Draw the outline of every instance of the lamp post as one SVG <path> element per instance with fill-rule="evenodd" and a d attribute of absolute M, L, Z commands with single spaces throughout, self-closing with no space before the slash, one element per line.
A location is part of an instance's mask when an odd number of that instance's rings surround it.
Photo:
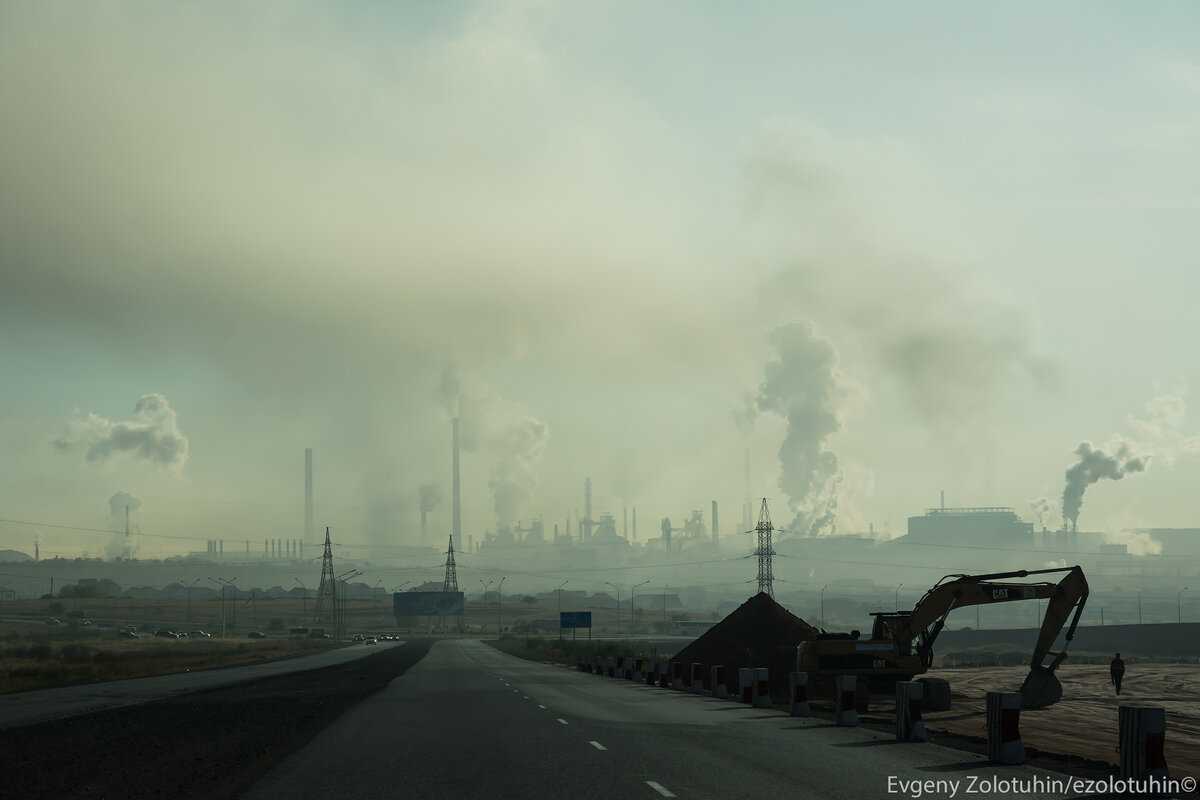
<path fill-rule="evenodd" d="M 490 589 L 490 585 L 495 581 L 493 579 L 487 580 L 486 585 L 482 578 L 478 580 L 483 588 L 483 597 L 484 609 L 486 613 L 487 595 Z"/>
<path fill-rule="evenodd" d="M 557 608 L 559 616 L 559 639 L 562 640 L 561 613 L 561 591 L 569 581 L 569 579 L 564 581 L 556 588 L 557 598 Z"/>
<path fill-rule="evenodd" d="M 649 583 L 653 580 L 649 578 L 635 585 L 631 589 L 631 604 L 630 608 L 631 624 L 631 633 L 635 625 L 636 607 L 636 589 Z"/>
<path fill-rule="evenodd" d="M 1186 586 L 1177 592 L 1177 623 L 1182 625 L 1182 611 L 1181 600 L 1183 592 L 1187 591 L 1190 588 Z"/>
<path fill-rule="evenodd" d="M 302 588 L 302 612 L 305 618 L 307 616 L 307 590 L 306 586 L 298 577 L 294 577 L 294 581 Z"/>
<path fill-rule="evenodd" d="M 616 591 L 617 599 L 616 613 L 617 621 L 617 631 L 619 637 L 622 632 L 620 614 L 620 607 L 621 603 L 620 596 L 621 591 L 619 586 L 610 582 L 606 582 L 606 585 L 612 587 Z"/>
<path fill-rule="evenodd" d="M 900 607 L 899 604 L 899 593 L 902 588 L 904 584 L 902 583 L 897 586 L 895 593 L 895 607 L 898 611 Z"/>
<path fill-rule="evenodd" d="M 191 595 L 192 589 L 200 579 L 199 577 L 195 577 L 191 583 L 187 585 L 187 622 L 190 624 L 193 620 L 192 612 Z"/>
<path fill-rule="evenodd" d="M 500 580 L 498 587 L 498 624 L 497 637 L 500 637 L 502 629 L 502 586 L 507 577 L 508 576 L 503 576 Z"/>
<path fill-rule="evenodd" d="M 820 624 L 823 629 L 825 623 L 824 594 L 829 585 L 827 584 L 820 589 Z"/>

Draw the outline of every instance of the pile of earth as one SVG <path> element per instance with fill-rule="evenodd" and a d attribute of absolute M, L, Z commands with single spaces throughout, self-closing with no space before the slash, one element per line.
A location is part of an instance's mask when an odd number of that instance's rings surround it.
<path fill-rule="evenodd" d="M 760 592 L 748 600 L 676 655 L 673 660 L 684 665 L 685 675 L 691 663 L 702 663 L 705 685 L 709 689 L 710 667 L 724 665 L 727 684 L 732 685 L 739 667 L 768 667 L 772 696 L 781 701 L 787 698 L 788 673 L 795 669 L 796 648 L 802 642 L 816 638 L 818 630 L 790 612 L 767 594 Z"/>

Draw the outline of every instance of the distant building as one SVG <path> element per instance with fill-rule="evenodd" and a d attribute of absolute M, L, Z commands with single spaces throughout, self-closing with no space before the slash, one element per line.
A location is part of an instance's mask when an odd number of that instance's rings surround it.
<path fill-rule="evenodd" d="M 16 591 L 5 587 L 0 587 L 0 601 L 16 601 Z"/>
<path fill-rule="evenodd" d="M 1195 556 L 1200 555 L 1200 529 L 1194 528 L 1151 528 L 1136 530 L 1137 533 L 1147 534 L 1161 546 L 1161 555 L 1166 557 L 1177 556 Z"/>
<path fill-rule="evenodd" d="M 992 547 L 1032 547 L 1034 543 L 1034 525 L 1020 519 L 1010 507 L 981 507 L 977 508 L 929 508 L 923 516 L 908 517 L 908 539 L 910 543 L 958 545 L 984 545 Z"/>

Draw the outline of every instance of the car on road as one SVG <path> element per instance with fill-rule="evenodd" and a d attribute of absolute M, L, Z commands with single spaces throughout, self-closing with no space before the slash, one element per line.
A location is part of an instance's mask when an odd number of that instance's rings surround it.
<path fill-rule="evenodd" d="M 171 639 L 175 640 L 179 639 L 179 635 L 173 631 L 165 629 L 155 630 L 154 637 L 157 638 Z"/>
<path fill-rule="evenodd" d="M 266 634 L 260 631 L 252 631 L 247 634 L 247 638 L 256 639 L 263 639 L 267 638 Z"/>
<path fill-rule="evenodd" d="M 374 645 L 378 643 L 375 637 L 365 637 L 364 643 L 368 645 Z"/>
<path fill-rule="evenodd" d="M 354 634 L 352 637 L 352 642 L 359 643 L 364 641 L 365 637 L 361 634 Z"/>
<path fill-rule="evenodd" d="M 131 639 L 139 639 L 140 637 L 135 631 L 129 630 L 123 630 L 119 632 L 120 638 Z"/>
<path fill-rule="evenodd" d="M 208 639 L 213 638 L 211 634 L 205 631 L 201 630 L 194 630 L 189 633 L 189 638 L 197 639 Z"/>

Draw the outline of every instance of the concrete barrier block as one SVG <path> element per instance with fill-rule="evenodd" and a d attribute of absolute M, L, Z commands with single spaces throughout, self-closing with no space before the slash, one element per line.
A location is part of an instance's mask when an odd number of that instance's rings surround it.
<path fill-rule="evenodd" d="M 1165 740 L 1165 709 L 1161 707 L 1119 705 L 1119 720 L 1120 778 L 1143 780 L 1151 778 L 1167 779 L 1168 771 L 1164 750 Z"/>
<path fill-rule="evenodd" d="M 752 702 L 755 707 L 770 707 L 772 703 L 770 692 L 769 677 L 769 669 L 765 667 L 759 667 L 754 669 L 754 680 Z"/>
<path fill-rule="evenodd" d="M 1003 692 L 988 692 L 986 696 L 988 753 L 991 761 L 998 764 L 1023 764 L 1025 753 L 1019 730 L 1019 720 L 1022 707 L 1022 697 L 1019 693 Z"/>
<path fill-rule="evenodd" d="M 726 683 L 725 672 L 725 667 L 722 665 L 717 665 L 710 668 L 710 689 L 712 696 L 721 699 L 727 699 L 729 695 L 728 687 Z"/>
<path fill-rule="evenodd" d="M 690 663 L 689 690 L 694 693 L 701 694 L 705 692 L 704 681 L 705 683 L 705 674 L 704 664 L 697 662 Z"/>
<path fill-rule="evenodd" d="M 857 677 L 852 675 L 844 675 L 835 677 L 834 686 L 834 721 L 837 726 L 859 726 L 859 717 L 856 710 Z"/>
<path fill-rule="evenodd" d="M 912 741 L 923 742 L 929 740 L 922 714 L 922 703 L 925 685 L 917 681 L 908 682 L 897 682 L 895 686 L 896 728 L 897 741 Z"/>
<path fill-rule="evenodd" d="M 791 716 L 806 717 L 811 714 L 808 696 L 808 673 L 794 671 L 789 674 L 789 689 L 790 711 Z"/>
<path fill-rule="evenodd" d="M 754 672 L 753 668 L 747 668 L 743 667 L 737 669 L 737 684 L 738 696 L 742 702 L 749 704 L 753 702 L 753 692 Z"/>
<path fill-rule="evenodd" d="M 949 683 L 944 679 L 928 677 L 923 677 L 917 680 L 923 684 L 923 707 L 925 711 L 948 711 L 951 707 L 951 696 Z"/>

